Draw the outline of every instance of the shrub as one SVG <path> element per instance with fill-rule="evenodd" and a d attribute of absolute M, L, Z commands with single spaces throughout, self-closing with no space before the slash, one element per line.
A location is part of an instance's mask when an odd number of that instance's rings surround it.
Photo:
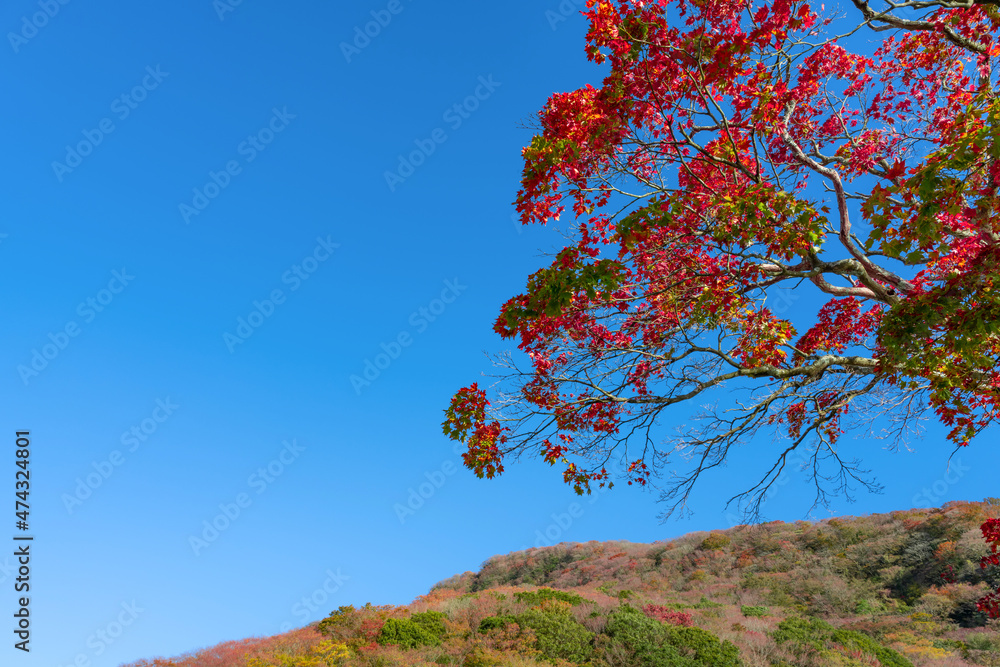
<path fill-rule="evenodd" d="M 609 615 L 609 621 L 605 628 L 605 633 L 614 640 L 604 652 L 632 654 L 633 659 L 629 664 L 643 665 L 641 667 L 697 667 L 697 663 L 689 657 L 681 655 L 677 648 L 667 641 L 667 627 L 660 622 L 645 615 L 639 610 L 627 605 L 623 605 Z"/>
<path fill-rule="evenodd" d="M 645 615 L 640 611 L 628 605 L 623 605 L 609 615 L 609 620 L 605 628 L 606 634 L 630 647 L 634 650 L 641 651 L 661 642 L 665 639 L 665 626 L 658 621 Z"/>
<path fill-rule="evenodd" d="M 409 620 L 415 623 L 440 640 L 445 636 L 446 628 L 444 621 L 448 618 L 446 613 L 435 611 L 427 611 L 411 614 Z"/>
<path fill-rule="evenodd" d="M 535 591 L 524 591 L 515 593 L 515 599 L 520 602 L 534 606 L 538 605 L 545 601 L 552 600 L 557 600 L 568 603 L 574 606 L 581 604 L 584 600 L 581 596 L 573 593 L 546 588 L 541 588 Z"/>
<path fill-rule="evenodd" d="M 504 628 L 508 625 L 515 622 L 514 616 L 510 615 L 502 615 L 498 616 L 493 616 L 485 618 L 482 620 L 478 628 L 478 633 L 485 634 L 492 630 L 499 628 Z"/>
<path fill-rule="evenodd" d="M 965 638 L 965 644 L 968 649 L 983 651 L 992 651 L 998 648 L 997 642 L 995 638 L 985 633 L 974 633 Z"/>
<path fill-rule="evenodd" d="M 932 639 L 932 647 L 943 649 L 952 652 L 957 652 L 964 653 L 967 649 L 965 643 L 959 640 L 951 639 Z"/>
<path fill-rule="evenodd" d="M 642 608 L 643 613 L 652 618 L 671 625 L 677 625 L 685 627 L 689 627 L 693 626 L 693 620 L 690 613 L 682 612 L 675 610 L 665 606 L 649 604 Z"/>
<path fill-rule="evenodd" d="M 874 615 L 883 610 L 883 606 L 878 602 L 866 599 L 862 599 L 856 603 L 854 613 L 861 615 L 867 614 Z"/>
<path fill-rule="evenodd" d="M 391 618 L 386 620 L 376 638 L 376 642 L 381 645 L 395 644 L 404 649 L 411 649 L 421 646 L 437 646 L 441 644 L 441 636 L 436 636 L 426 629 L 423 624 L 407 619 L 397 619 Z"/>
<path fill-rule="evenodd" d="M 755 606 L 743 605 L 741 608 L 741 612 L 744 617 L 762 617 L 768 615 L 769 609 L 767 606 Z"/>
<path fill-rule="evenodd" d="M 698 663 L 710 667 L 740 667 L 739 650 L 735 645 L 728 641 L 722 641 L 715 635 L 698 627 L 673 627 L 665 626 L 667 631 L 667 640 L 678 649 L 681 654 L 691 657 Z"/>
<path fill-rule="evenodd" d="M 771 634 L 776 644 L 790 643 L 792 652 L 797 653 L 807 652 L 809 648 L 819 651 L 823 649 L 825 643 L 832 633 L 833 627 L 817 618 L 789 618 L 779 623 L 777 629 Z"/>
<path fill-rule="evenodd" d="M 710 632 L 694 627 L 667 626 L 630 606 L 622 606 L 611 614 L 604 632 L 633 651 L 639 664 L 644 666 L 685 667 L 740 667 L 738 647 L 728 641 L 724 642 Z"/>
<path fill-rule="evenodd" d="M 730 544 L 731 542 L 730 538 L 725 533 L 712 533 L 706 538 L 702 542 L 699 548 L 703 550 L 717 550 L 722 549 Z"/>
<path fill-rule="evenodd" d="M 832 639 L 846 648 L 859 650 L 875 657 L 883 667 L 913 667 L 912 663 L 902 655 L 893 649 L 883 646 L 870 637 L 859 632 L 839 629 L 833 632 Z"/>
<path fill-rule="evenodd" d="M 592 642 L 594 635 L 581 624 L 567 611 L 552 609 L 546 610 L 530 609 L 516 616 L 516 621 L 521 627 L 531 629 L 536 635 L 536 647 L 544 657 L 552 660 L 561 659 L 576 663 L 588 662 L 593 653 Z"/>
<path fill-rule="evenodd" d="M 708 599 L 707 596 L 702 595 L 700 601 L 693 607 L 699 609 L 713 609 L 720 608 L 724 606 L 723 604 L 714 602 Z"/>

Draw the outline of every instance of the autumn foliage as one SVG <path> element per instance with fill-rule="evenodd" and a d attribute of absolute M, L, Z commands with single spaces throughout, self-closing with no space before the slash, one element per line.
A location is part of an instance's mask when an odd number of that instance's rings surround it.
<path fill-rule="evenodd" d="M 956 446 L 966 446 L 995 420 L 1000 406 L 1000 217 L 1000 104 L 993 86 L 1000 14 L 993 2 L 930 0 L 879 4 L 853 0 L 844 14 L 804 0 L 590 0 L 586 56 L 609 71 L 600 85 L 552 95 L 538 115 L 540 130 L 523 152 L 524 170 L 516 205 L 524 225 L 564 221 L 571 241 L 501 309 L 494 330 L 526 354 L 528 368 L 505 355 L 494 395 L 475 383 L 459 391 L 446 413 L 445 432 L 468 445 L 465 464 L 482 477 L 501 474 L 505 457 L 529 452 L 562 469 L 563 479 L 581 493 L 616 478 L 644 486 L 680 451 L 695 461 L 695 469 L 660 487 L 680 507 L 699 475 L 725 462 L 730 447 L 766 429 L 788 440 L 745 498 L 759 500 L 789 463 L 788 452 L 801 447 L 816 464 L 816 483 L 862 481 L 861 471 L 835 455 L 840 434 L 885 414 L 896 419 L 898 437 L 926 409 L 933 410 Z M 673 403 L 729 401 L 664 446 L 654 430 Z M 791 293 L 799 304 L 792 313 L 781 307 Z"/>
<path fill-rule="evenodd" d="M 1000 518 L 989 518 L 981 527 L 984 538 L 990 546 L 990 553 L 981 558 L 981 567 L 985 569 L 990 566 L 996 567 L 1000 565 Z M 993 618 L 1000 618 L 1000 588 L 983 597 L 978 603 L 978 608 L 986 612 Z"/>
<path fill-rule="evenodd" d="M 650 605 L 643 606 L 642 610 L 647 616 L 668 624 L 685 627 L 689 627 L 693 626 L 693 620 L 690 613 L 680 611 L 661 605 Z"/>

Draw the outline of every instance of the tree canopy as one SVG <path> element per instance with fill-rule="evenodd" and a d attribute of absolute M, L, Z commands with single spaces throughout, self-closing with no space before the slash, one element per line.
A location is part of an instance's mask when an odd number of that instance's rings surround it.
<path fill-rule="evenodd" d="M 482 478 L 500 474 L 505 459 L 531 453 L 563 468 L 563 479 L 581 493 L 619 479 L 660 489 L 671 513 L 682 508 L 698 478 L 726 461 L 733 446 L 770 431 L 780 443 L 759 477 L 733 498 L 753 514 L 771 486 L 803 451 L 819 503 L 858 484 L 874 485 L 857 461 L 841 458 L 837 440 L 848 430 L 890 426 L 874 434 L 898 443 L 921 418 L 932 414 L 949 428 L 948 439 L 965 447 L 995 420 L 1000 403 L 1000 297 L 995 289 L 1000 262 L 997 186 L 1000 182 L 1000 104 L 993 86 L 999 17 L 995 1 L 911 0 L 878 4 L 858 0 L 842 15 L 803 0 L 590 1 L 586 57 L 610 70 L 600 85 L 552 95 L 538 115 L 539 132 L 523 151 L 524 171 L 516 203 L 523 224 L 546 224 L 571 215 L 565 247 L 502 307 L 493 329 L 528 355 L 526 363 L 501 354 L 494 386 L 459 389 L 446 412 L 445 433 L 469 446 L 463 461 Z M 669 406 L 720 398 L 726 402 L 698 415 L 697 425 L 667 439 L 660 434 Z M 666 477 L 663 469 L 682 456 L 690 469 Z M 794 309 L 779 307 L 791 295 L 802 295 Z"/>

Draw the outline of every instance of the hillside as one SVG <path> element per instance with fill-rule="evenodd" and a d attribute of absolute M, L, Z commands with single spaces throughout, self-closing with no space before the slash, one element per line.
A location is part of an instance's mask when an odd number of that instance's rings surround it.
<path fill-rule="evenodd" d="M 988 518 L 1000 517 L 1000 498 L 978 502 L 956 502 L 937 508 L 795 523 L 776 522 L 687 535 L 674 540 L 649 544 L 618 542 L 565 544 L 490 558 L 478 572 L 467 572 L 443 581 L 408 606 L 341 607 L 319 623 L 282 635 L 226 643 L 173 659 L 143 660 L 128 667 L 319 667 L 325 665 L 459 665 L 466 667 L 549 665 L 607 667 L 787 667 L 794 665 L 841 667 L 957 667 L 963 665 L 1000 666 L 1000 623 L 977 611 L 976 600 L 1000 584 L 999 568 L 982 569 L 978 563 L 989 552 L 979 527 Z"/>

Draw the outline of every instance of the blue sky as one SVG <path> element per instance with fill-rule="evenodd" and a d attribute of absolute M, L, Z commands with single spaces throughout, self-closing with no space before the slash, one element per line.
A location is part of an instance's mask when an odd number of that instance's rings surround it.
<path fill-rule="evenodd" d="M 0 431 L 8 447 L 0 493 L 13 506 L 15 430 L 31 432 L 31 654 L 14 650 L 10 630 L 16 602 L 12 556 L 0 556 L 1 661 L 6 665 L 103 667 L 315 622 L 341 604 L 406 603 L 438 581 L 478 566 L 492 555 L 552 542 L 621 539 L 646 542 L 731 524 L 722 501 L 748 481 L 744 471 L 769 445 L 744 449 L 732 464 L 697 489 L 691 520 L 658 524 L 656 495 L 626 488 L 580 500 L 539 461 L 511 464 L 502 480 L 480 481 L 464 468 L 439 426 L 450 395 L 489 367 L 483 355 L 510 347 L 490 330 L 500 304 L 519 290 L 560 238 L 551 230 L 518 228 L 511 219 L 530 119 L 551 93 L 599 82 L 602 72 L 583 57 L 585 26 L 575 2 L 437 3 L 418 2 L 274 3 L 88 3 L 15 0 L 2 9 L 5 106 L 0 281 L 4 288 Z M 869 439 L 844 444 L 874 470 L 887 491 L 834 506 L 838 513 L 860 514 L 988 496 L 994 460 L 985 443 L 959 456 L 962 467 L 945 476 L 949 447 L 934 427 L 907 452 L 887 452 Z M 810 506 L 809 490 L 793 477 L 765 507 L 770 519 L 800 520 Z M 0 540 L 15 536 L 12 511 Z"/>

